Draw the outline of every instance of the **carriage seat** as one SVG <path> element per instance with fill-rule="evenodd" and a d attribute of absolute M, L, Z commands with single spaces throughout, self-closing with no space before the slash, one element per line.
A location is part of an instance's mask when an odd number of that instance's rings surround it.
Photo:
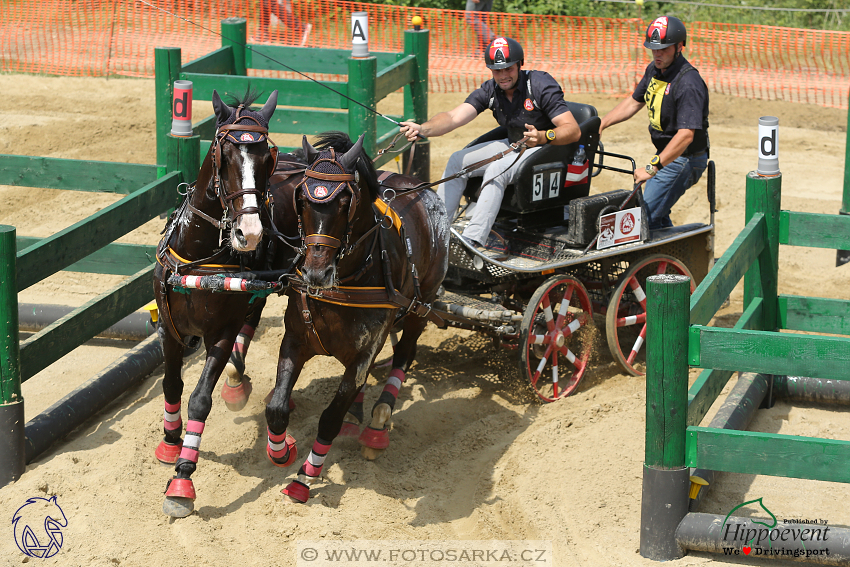
<path fill-rule="evenodd" d="M 573 199 L 589 195 L 591 178 L 589 174 L 585 183 L 565 187 L 567 169 L 580 143 L 585 146 L 586 157 L 592 166 L 599 141 L 599 119 L 595 107 L 587 104 L 566 102 L 581 129 L 582 135 L 579 142 L 561 146 L 545 145 L 529 159 L 520 164 L 518 174 L 514 182 L 506 187 L 499 215 L 499 219 L 515 219 L 520 228 L 535 228 L 562 224 L 564 208 Z M 472 141 L 467 147 L 489 141 L 507 138 L 507 129 L 500 126 Z M 477 177 L 469 179 L 464 194 L 468 201 L 476 202 L 483 178 Z"/>

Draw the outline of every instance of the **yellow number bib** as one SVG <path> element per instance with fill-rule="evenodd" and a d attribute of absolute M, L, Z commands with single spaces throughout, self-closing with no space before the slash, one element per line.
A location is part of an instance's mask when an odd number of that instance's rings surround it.
<path fill-rule="evenodd" d="M 658 131 L 662 131 L 661 122 L 661 109 L 663 98 L 667 91 L 669 83 L 653 78 L 650 82 L 648 86 L 644 97 L 648 112 L 651 127 Z"/>

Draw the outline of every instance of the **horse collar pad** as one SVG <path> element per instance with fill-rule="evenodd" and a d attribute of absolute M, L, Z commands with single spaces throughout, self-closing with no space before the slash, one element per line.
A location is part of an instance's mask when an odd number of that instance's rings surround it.
<path fill-rule="evenodd" d="M 316 160 L 304 173 L 303 185 L 308 199 L 315 203 L 326 203 L 335 199 L 339 192 L 348 186 L 351 181 L 356 181 L 357 176 L 346 172 L 336 159 L 334 154 L 330 152 L 322 152 Z"/>

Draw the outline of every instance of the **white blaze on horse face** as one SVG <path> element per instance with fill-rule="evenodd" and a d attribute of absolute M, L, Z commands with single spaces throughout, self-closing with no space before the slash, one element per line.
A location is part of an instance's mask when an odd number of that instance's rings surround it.
<path fill-rule="evenodd" d="M 234 249 L 238 251 L 252 251 L 258 246 L 263 234 L 263 229 L 259 214 L 241 215 L 234 224 L 231 236 L 231 242 Z M 256 189 L 254 162 L 248 152 L 246 145 L 239 145 L 242 156 L 242 189 Z M 242 196 L 243 208 L 259 207 L 256 195 L 248 194 Z"/>

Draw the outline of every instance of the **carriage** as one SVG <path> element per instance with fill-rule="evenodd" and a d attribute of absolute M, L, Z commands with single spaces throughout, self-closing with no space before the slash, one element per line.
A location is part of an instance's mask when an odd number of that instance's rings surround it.
<path fill-rule="evenodd" d="M 596 349 L 608 347 L 614 359 L 631 375 L 643 375 L 646 312 L 645 281 L 649 275 L 676 273 L 691 276 L 692 290 L 708 273 L 714 258 L 714 164 L 710 161 L 706 173 L 710 222 L 649 231 L 640 189 L 620 190 L 589 196 L 591 180 L 605 169 L 631 175 L 636 165 L 630 157 L 606 152 L 598 137 L 599 119 L 594 106 L 567 102 L 582 131 L 581 141 L 565 146 L 546 145 L 521 165 L 515 183 L 508 186 L 494 227 L 506 243 L 504 254 L 496 255 L 478 250 L 460 236 L 466 221 L 462 216 L 452 223 L 448 272 L 434 308 L 448 326 L 476 331 L 491 337 L 497 346 L 517 350 L 520 373 L 542 401 L 551 402 L 574 393 Z M 469 144 L 507 137 L 504 130 L 498 127 Z M 464 195 L 473 202 L 481 178 L 470 180 Z M 606 158 L 628 162 L 629 169 L 604 164 Z M 573 159 L 580 145 L 584 146 L 587 161 Z M 604 326 L 605 340 L 601 339 L 600 327 Z"/>

